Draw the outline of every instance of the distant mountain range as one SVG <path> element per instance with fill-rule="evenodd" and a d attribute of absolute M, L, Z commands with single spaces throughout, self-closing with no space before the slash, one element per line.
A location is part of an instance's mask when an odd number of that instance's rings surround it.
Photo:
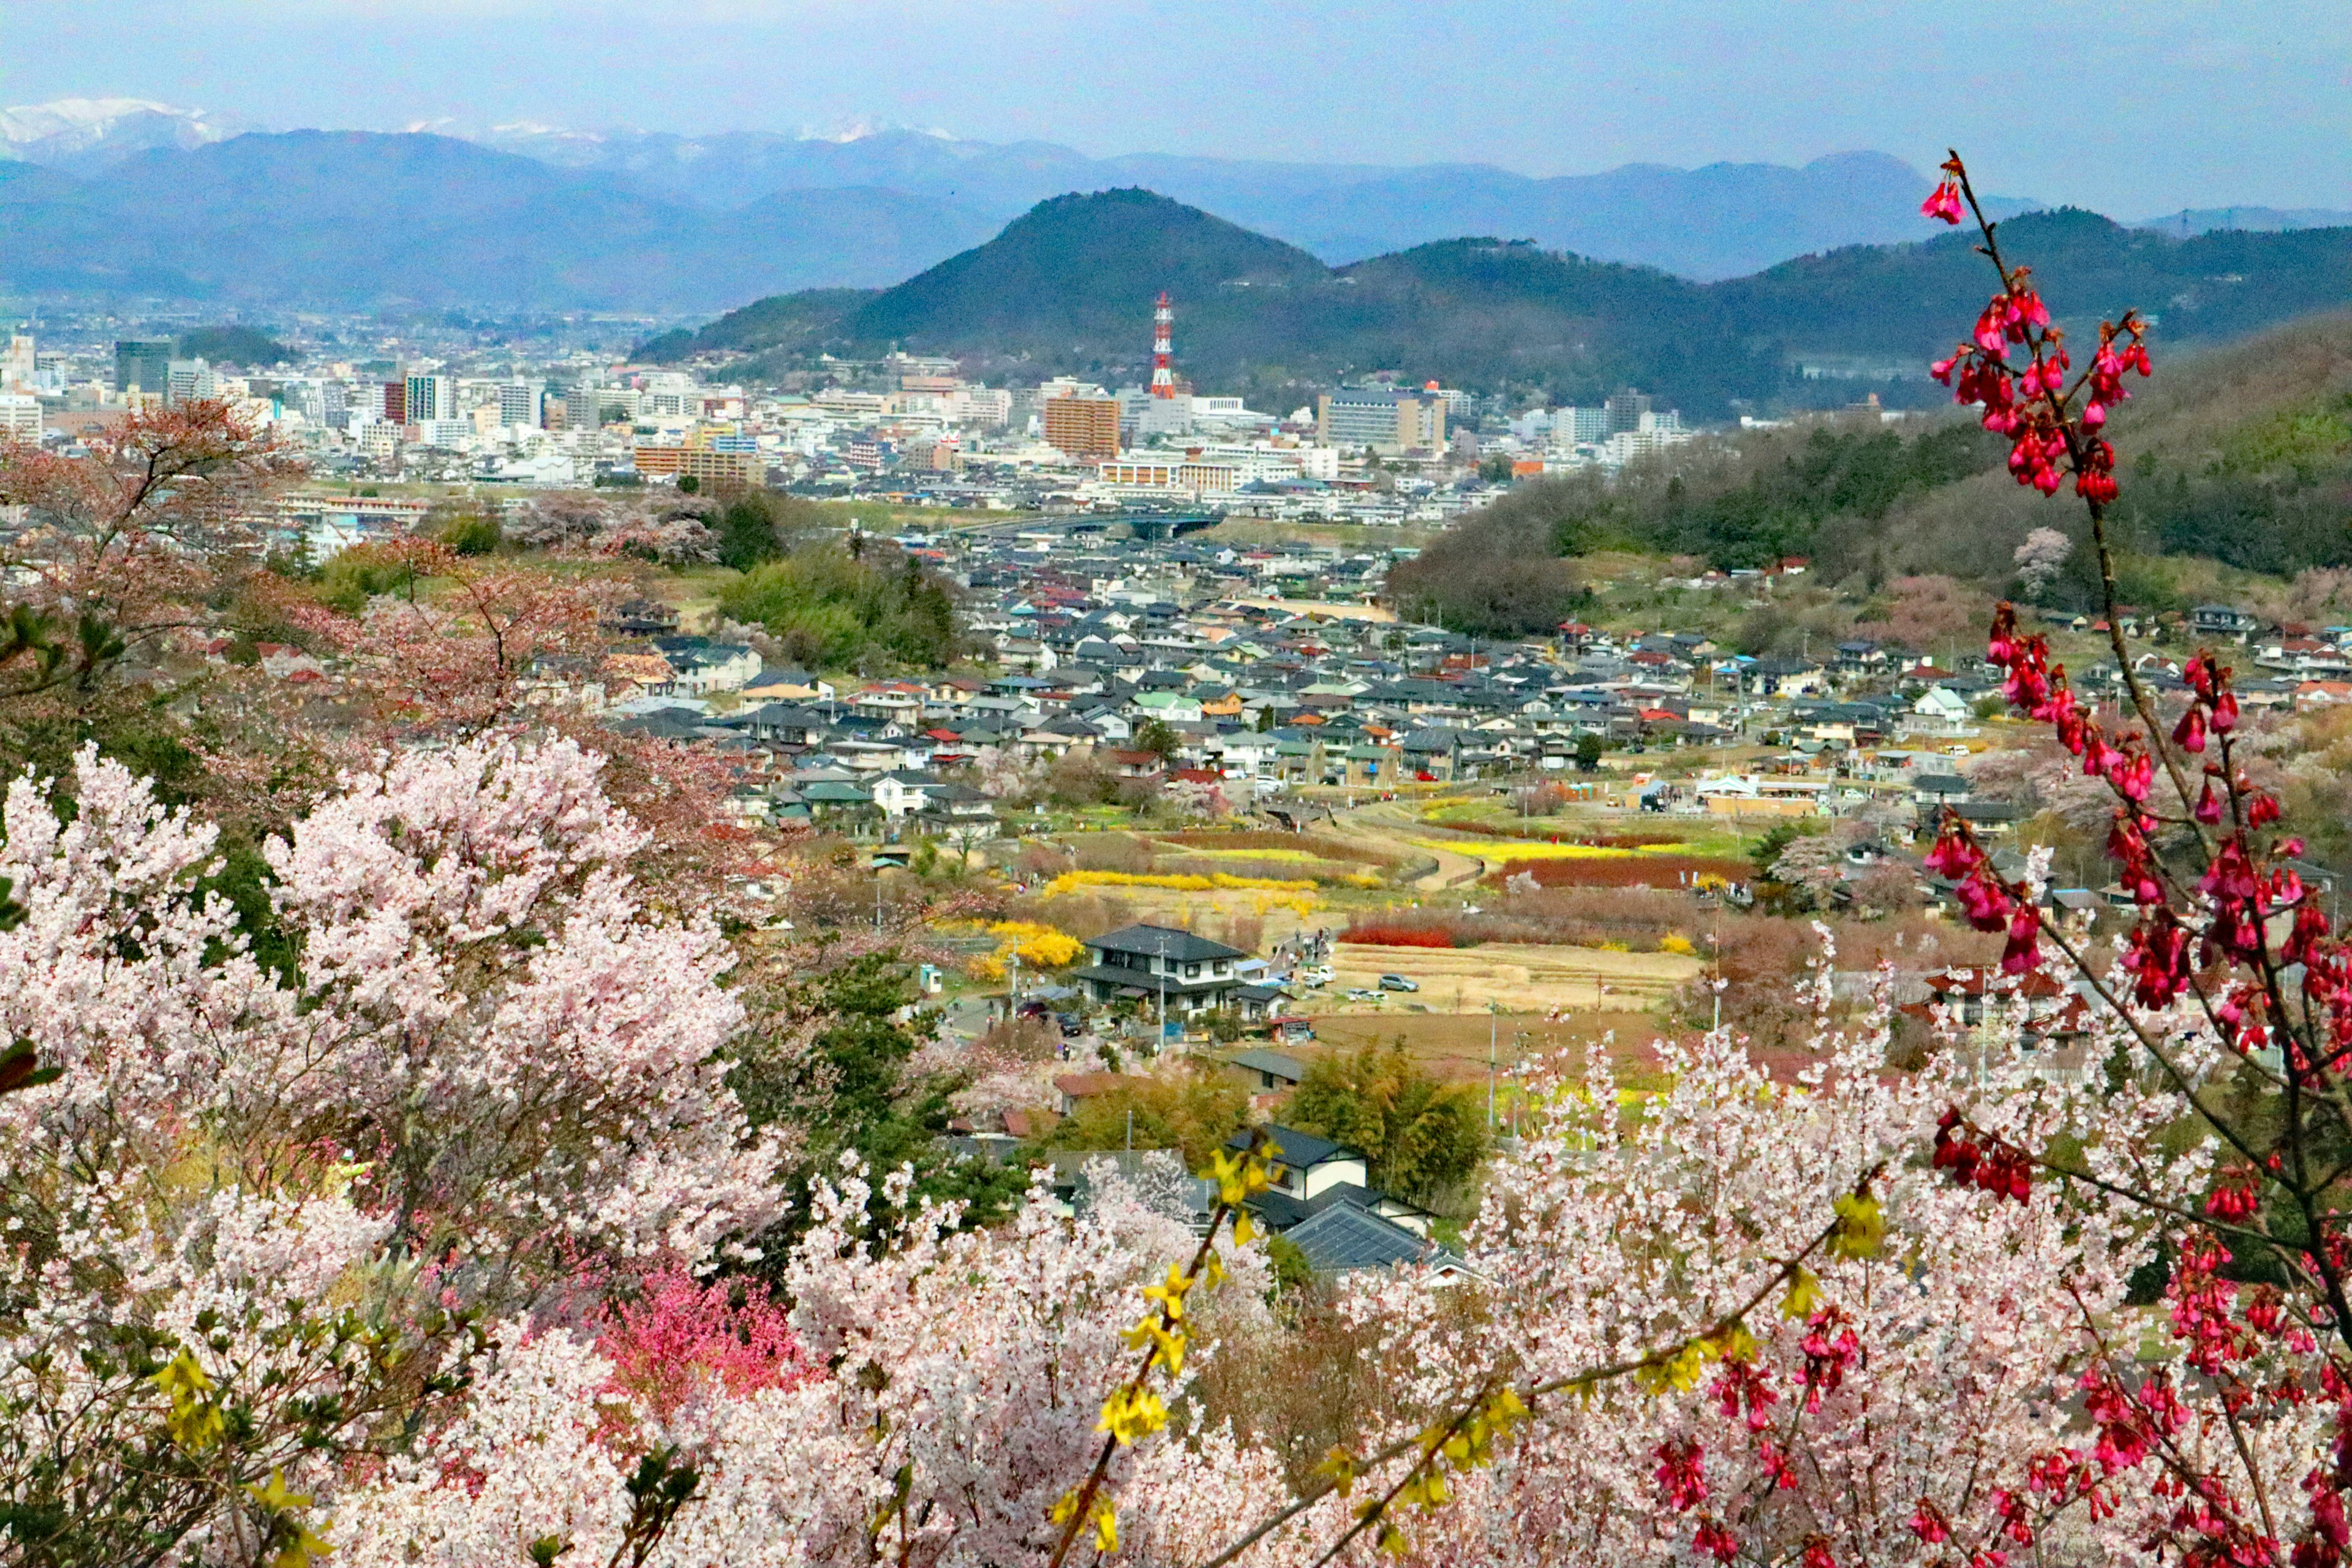
<path fill-rule="evenodd" d="M 113 98 L 62 100 L 45 104 L 0 109 L 0 156 L 33 162 L 74 172 L 95 172 L 135 153 L 159 147 L 186 148 L 205 145 L 257 128 L 240 117 L 217 115 L 143 100 Z"/>
<path fill-rule="evenodd" d="M 902 129 L 835 137 L 575 132 L 542 126 L 446 127 L 461 132 L 249 132 L 236 119 L 131 99 L 67 100 L 0 111 L 0 290 L 35 296 L 160 297 L 248 308 L 416 306 L 496 311 L 603 310 L 695 315 L 803 289 L 893 285 L 960 254 L 1047 198 L 1104 189 L 1145 187 L 1303 252 L 1319 265 L 1346 265 L 1468 235 L 1491 235 L 1596 261 L 1653 267 L 1683 279 L 1720 281 L 1843 247 L 1927 239 L 1936 230 L 1916 211 L 1926 176 L 1885 153 L 1846 153 L 1798 167 L 1724 163 L 1690 171 L 1634 164 L 1601 174 L 1537 179 L 1486 165 L 1331 165 L 1141 154 L 1097 160 L 1045 142 L 994 144 Z M 2220 226 L 2283 231 L 2352 216 L 2244 208 L 2175 215 L 2158 223 L 2168 236 Z"/>
<path fill-rule="evenodd" d="M 1163 287 L 1175 298 L 1177 363 L 1206 389 L 1258 391 L 1280 402 L 1316 384 L 1378 372 L 1483 389 L 1541 386 L 1560 401 L 1591 401 L 1629 383 L 1663 395 L 1696 417 L 1719 417 L 1738 404 L 1847 403 L 1874 388 L 1900 402 L 1941 395 L 1923 381 L 1925 362 L 1948 348 L 1989 292 L 1986 267 L 1965 233 L 1918 244 L 1843 247 L 1713 285 L 1495 238 L 1448 239 L 1333 268 L 1305 251 L 1148 191 L 1121 190 L 1045 201 L 987 242 L 886 291 L 837 290 L 764 300 L 693 332 L 669 333 L 641 347 L 645 357 L 785 370 L 824 353 L 863 358 L 893 348 L 957 356 L 982 372 L 1082 373 L 1115 384 L 1140 380 L 1147 368 L 1150 299 Z M 2223 232 L 2180 241 L 2067 209 L 2008 219 L 2003 235 L 2079 330 L 2137 304 L 2156 321 L 2158 344 L 2232 338 L 2352 298 L 2352 227 L 2273 233 Z"/>
<path fill-rule="evenodd" d="M 1916 211 L 1930 182 L 1904 161 L 1875 153 L 1838 153 L 1801 167 L 1723 163 L 1691 171 L 1639 163 L 1595 175 L 1535 178 L 1484 164 L 1400 166 L 1322 164 L 1142 154 L 1097 159 L 1042 141 L 1000 145 L 897 129 L 842 140 L 742 133 L 697 139 L 660 133 L 582 133 L 503 126 L 479 133 L 484 143 L 567 167 L 619 176 L 667 197 L 731 206 L 751 192 L 845 187 L 883 187 L 938 200 L 1003 223 L 1053 195 L 1124 187 L 1146 187 L 1288 242 L 1333 265 L 1464 233 L 1496 233 L 1601 259 L 1640 262 L 1700 279 L 1744 274 L 1795 255 L 1846 244 L 1927 237 L 1932 229 Z M 2002 212 L 2039 204 L 2001 201 Z"/>
<path fill-rule="evenodd" d="M 1478 163 L 1399 168 L 1146 155 L 1095 160 L 1053 143 L 988 143 L 904 130 L 845 136 L 609 134 L 509 124 L 455 136 L 430 132 L 244 132 L 236 121 L 132 99 L 76 99 L 0 112 L 0 292 L 78 299 L 204 300 L 260 313 L 302 306 L 707 314 L 751 300 L 819 292 L 743 317 L 846 343 L 952 343 L 1060 364 L 1125 364 L 1139 346 L 1130 312 L 1162 286 L 1179 291 L 1192 369 L 1213 378 L 1420 364 L 1474 378 L 1650 378 L 1697 340 L 1706 358 L 1674 374 L 1702 405 L 1772 380 L 1801 352 L 1836 372 L 1867 372 L 1872 355 L 1909 357 L 1928 321 L 1943 332 L 1948 300 L 1905 289 L 1966 249 L 1918 216 L 1923 174 L 1881 153 L 1846 153 L 1805 165 L 1728 164 L 1536 179 Z M 2282 301 L 2313 295 L 2281 258 L 2305 256 L 2329 279 L 2324 213 L 2216 208 L 2163 218 L 2145 236 L 2075 213 L 2113 302 L 2152 300 L 2190 331 L 2234 331 L 2232 313 L 2276 321 Z M 853 292 L 902 283 L 867 304 Z"/>
<path fill-rule="evenodd" d="M 766 293 L 828 284 L 878 284 L 897 280 L 985 237 L 996 226 L 944 204 L 895 191 L 834 189 L 776 192 L 727 213 L 657 198 L 610 181 L 444 136 L 296 131 L 135 153 L 81 180 L 36 163 L 0 163 L 0 290 L 32 296 L 152 296 L 253 307 L 410 305 L 499 310 L 713 311 Z"/>

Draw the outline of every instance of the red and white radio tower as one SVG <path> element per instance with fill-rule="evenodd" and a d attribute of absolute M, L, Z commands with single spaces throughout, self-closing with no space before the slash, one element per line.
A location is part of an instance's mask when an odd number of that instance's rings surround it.
<path fill-rule="evenodd" d="M 1172 369 L 1172 312 L 1168 293 L 1163 289 L 1158 296 L 1154 311 L 1153 362 L 1150 393 L 1154 398 L 1170 399 L 1175 395 Z"/>

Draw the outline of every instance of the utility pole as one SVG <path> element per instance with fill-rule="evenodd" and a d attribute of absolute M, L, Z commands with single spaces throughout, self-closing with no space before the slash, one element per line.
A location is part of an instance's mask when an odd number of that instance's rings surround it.
<path fill-rule="evenodd" d="M 1490 1001 L 1488 1007 L 1490 1017 L 1489 1086 L 1487 1114 L 1488 1130 L 1491 1135 L 1496 1126 L 1496 1036 L 1497 1021 L 1495 1003 Z"/>

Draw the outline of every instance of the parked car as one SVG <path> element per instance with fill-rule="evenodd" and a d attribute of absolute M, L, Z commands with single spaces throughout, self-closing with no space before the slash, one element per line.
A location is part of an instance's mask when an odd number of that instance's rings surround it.
<path fill-rule="evenodd" d="M 1085 1021 L 1080 1015 L 1073 1013 L 1062 1013 L 1055 1015 L 1057 1024 L 1064 1038 L 1076 1037 L 1085 1031 Z"/>
<path fill-rule="evenodd" d="M 1378 982 L 1379 988 L 1383 991 L 1408 993 L 1419 992 L 1418 983 L 1401 975 L 1389 973 L 1381 975 Z"/>
<path fill-rule="evenodd" d="M 1381 1000 L 1381 994 L 1378 991 L 1358 988 L 1347 990 L 1343 994 L 1347 1000 L 1363 1002 L 1377 1002 Z"/>
<path fill-rule="evenodd" d="M 1312 988 L 1319 988 L 1331 983 L 1334 977 L 1334 970 L 1327 964 L 1299 970 L 1297 976 L 1298 984 Z"/>

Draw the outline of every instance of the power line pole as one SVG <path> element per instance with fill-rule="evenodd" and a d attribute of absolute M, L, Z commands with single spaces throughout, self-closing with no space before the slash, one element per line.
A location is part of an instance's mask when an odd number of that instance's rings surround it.
<path fill-rule="evenodd" d="M 1495 1003 L 1491 1002 L 1487 1005 L 1490 1016 L 1489 1088 L 1487 1115 L 1488 1131 L 1492 1133 L 1496 1124 L 1496 1036 L 1497 1021 Z"/>

